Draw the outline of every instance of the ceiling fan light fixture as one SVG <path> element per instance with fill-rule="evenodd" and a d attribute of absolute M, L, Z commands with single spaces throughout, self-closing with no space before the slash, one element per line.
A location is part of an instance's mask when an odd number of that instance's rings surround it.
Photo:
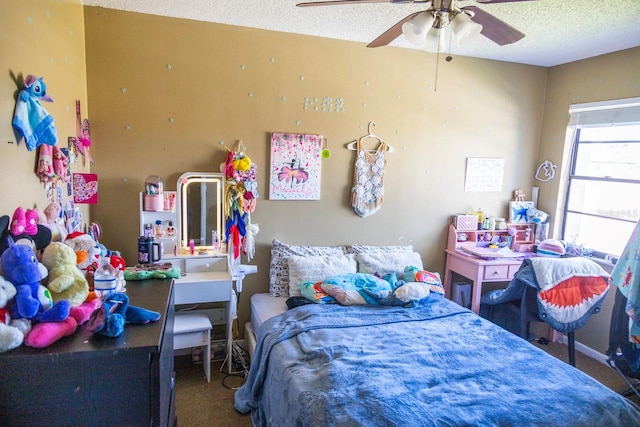
<path fill-rule="evenodd" d="M 405 22 L 402 26 L 402 33 L 411 43 L 419 46 L 425 44 L 425 39 L 433 25 L 435 17 L 429 10 L 416 15 L 412 20 Z"/>
<path fill-rule="evenodd" d="M 478 35 L 483 30 L 483 26 L 472 21 L 470 17 L 464 12 L 457 13 L 452 19 L 450 23 L 451 29 L 458 45 L 462 46 L 463 45 Z"/>
<path fill-rule="evenodd" d="M 423 47 L 425 51 L 434 52 L 444 52 L 446 49 L 446 45 L 445 28 L 433 28 L 426 35 Z"/>

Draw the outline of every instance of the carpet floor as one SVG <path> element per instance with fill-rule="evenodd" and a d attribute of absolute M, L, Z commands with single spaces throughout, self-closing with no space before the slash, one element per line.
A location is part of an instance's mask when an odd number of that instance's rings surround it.
<path fill-rule="evenodd" d="M 202 363 L 192 363 L 190 356 L 177 356 L 175 360 L 176 382 L 176 410 L 179 427 L 237 427 L 252 426 L 249 415 L 240 415 L 233 407 L 234 390 L 242 384 L 243 378 L 236 376 L 230 376 L 220 371 L 220 362 L 211 363 L 211 382 L 207 384 Z M 606 386 L 617 392 L 624 391 L 627 387 L 623 379 L 609 366 L 576 351 L 576 367 L 599 381 Z M 568 353 L 566 345 L 558 343 L 550 343 L 546 345 L 542 345 L 535 342 L 532 343 L 550 354 L 568 363 Z M 640 405 L 636 396 L 631 396 L 631 400 Z"/>

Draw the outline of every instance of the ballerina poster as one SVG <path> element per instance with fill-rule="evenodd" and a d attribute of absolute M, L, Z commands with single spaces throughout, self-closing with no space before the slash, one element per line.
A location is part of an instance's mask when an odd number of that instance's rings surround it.
<path fill-rule="evenodd" d="M 323 140 L 322 135 L 305 134 L 271 133 L 270 196 L 270 200 L 320 200 L 321 177 L 321 152 Z"/>

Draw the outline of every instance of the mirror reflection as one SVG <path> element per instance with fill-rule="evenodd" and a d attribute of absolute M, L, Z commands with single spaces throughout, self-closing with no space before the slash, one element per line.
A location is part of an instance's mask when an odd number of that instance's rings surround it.
<path fill-rule="evenodd" d="M 180 246 L 184 248 L 189 246 L 189 241 L 193 240 L 196 248 L 201 247 L 212 248 L 212 231 L 216 230 L 218 237 L 222 236 L 223 212 L 223 190 L 224 176 L 220 173 L 196 172 L 187 172 L 180 176 L 177 186 L 179 213 L 178 217 Z"/>

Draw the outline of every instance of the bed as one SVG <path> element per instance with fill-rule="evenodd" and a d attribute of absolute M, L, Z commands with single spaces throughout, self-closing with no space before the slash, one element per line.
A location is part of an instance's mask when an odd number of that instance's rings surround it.
<path fill-rule="evenodd" d="M 247 381 L 235 394 L 235 408 L 242 413 L 250 413 L 255 426 L 407 425 L 433 426 L 488 425 L 532 425 L 551 426 L 640 425 L 640 412 L 637 406 L 585 374 L 435 292 L 431 292 L 412 306 L 379 305 L 301 304 L 266 319 L 257 329 L 257 341 Z M 269 299 L 282 302 L 286 295 L 277 295 L 278 290 L 271 287 Z M 380 255 L 381 259 L 397 256 L 388 253 Z"/>

